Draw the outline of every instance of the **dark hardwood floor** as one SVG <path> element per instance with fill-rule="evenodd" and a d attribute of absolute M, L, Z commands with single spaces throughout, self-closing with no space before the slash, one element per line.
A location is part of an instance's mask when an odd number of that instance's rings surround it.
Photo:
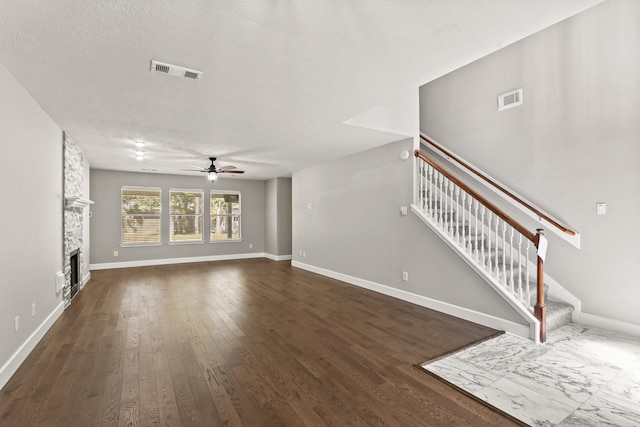
<path fill-rule="evenodd" d="M 248 260 L 94 271 L 91 279 L 0 393 L 0 426 L 26 425 L 41 426 L 112 426 L 120 425 L 207 426 L 229 425 L 260 426 L 357 426 L 404 426 L 517 425 L 413 366 L 413 365 L 491 335 L 496 331 L 295 268 L 288 263 L 254 259 Z"/>

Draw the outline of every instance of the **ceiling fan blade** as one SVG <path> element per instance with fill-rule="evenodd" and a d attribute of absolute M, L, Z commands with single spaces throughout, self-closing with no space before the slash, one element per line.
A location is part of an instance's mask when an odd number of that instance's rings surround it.
<path fill-rule="evenodd" d="M 219 170 L 216 172 L 221 173 L 235 173 L 240 174 L 245 173 L 245 171 L 239 170 Z"/>
<path fill-rule="evenodd" d="M 223 166 L 217 170 L 221 171 L 235 169 L 237 169 L 237 167 L 232 165 L 226 165 L 228 166 Z"/>
<path fill-rule="evenodd" d="M 207 170 L 201 169 L 180 169 L 180 171 L 184 171 L 199 172 L 207 172 Z"/>

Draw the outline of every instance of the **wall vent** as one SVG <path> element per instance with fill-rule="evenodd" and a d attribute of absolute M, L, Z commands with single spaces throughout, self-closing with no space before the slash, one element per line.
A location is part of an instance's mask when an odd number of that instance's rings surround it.
<path fill-rule="evenodd" d="M 498 96 L 498 111 L 500 111 L 522 105 L 523 101 L 523 89 L 521 88 L 514 91 L 509 92 Z"/>
<path fill-rule="evenodd" d="M 151 72 L 155 72 L 172 75 L 173 76 L 190 79 L 197 80 L 202 76 L 202 72 L 187 68 L 157 61 L 151 60 Z"/>

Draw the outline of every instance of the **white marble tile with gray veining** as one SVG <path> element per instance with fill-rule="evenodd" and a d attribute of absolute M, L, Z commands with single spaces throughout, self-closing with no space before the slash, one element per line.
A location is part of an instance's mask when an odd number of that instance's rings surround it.
<path fill-rule="evenodd" d="M 623 371 L 604 385 L 601 389 L 599 394 L 611 396 L 614 396 L 620 399 L 625 399 L 632 403 L 639 404 L 640 406 L 640 373 L 636 370 L 632 375 L 630 371 L 625 372 Z"/>
<path fill-rule="evenodd" d="M 533 360 L 513 367 L 511 371 L 505 377 L 523 386 L 555 398 L 573 401 L 572 405 L 579 405 L 587 400 L 618 373 L 620 369 L 606 365 L 594 365 L 577 356 L 560 352 L 556 350 L 552 350 Z"/>
<path fill-rule="evenodd" d="M 519 419 L 534 426 L 558 425 L 573 426 L 640 426 L 640 338 L 611 333 L 583 325 L 569 324 L 551 333 L 548 342 L 542 345 L 536 345 L 529 340 L 505 334 L 464 350 L 430 365 L 425 368 Z"/>
<path fill-rule="evenodd" d="M 487 371 L 480 369 L 473 365 L 463 361 L 455 357 L 448 357 L 435 362 L 422 365 L 423 369 L 433 373 L 468 392 L 472 393 L 493 382 L 497 381 L 500 377 Z"/>
<path fill-rule="evenodd" d="M 474 393 L 474 395 L 490 404 L 499 408 L 509 414 L 524 422 L 534 426 L 555 426 L 560 422 L 570 413 L 576 408 L 558 400 L 521 386 L 507 379 L 501 379 Z"/>
<path fill-rule="evenodd" d="M 509 334 L 503 334 L 493 339 L 483 342 L 476 346 L 468 348 L 456 354 L 456 358 L 470 363 L 481 369 L 492 372 L 498 375 L 506 373 L 511 366 L 534 358 L 548 351 L 548 347 L 538 346 L 530 340 Z"/>
<path fill-rule="evenodd" d="M 591 398 L 563 420 L 560 426 L 578 426 L 583 427 L 590 426 L 599 427 L 603 426 L 634 427 L 640 426 L 640 404 L 617 398 L 618 397 L 602 394 L 598 394 Z"/>

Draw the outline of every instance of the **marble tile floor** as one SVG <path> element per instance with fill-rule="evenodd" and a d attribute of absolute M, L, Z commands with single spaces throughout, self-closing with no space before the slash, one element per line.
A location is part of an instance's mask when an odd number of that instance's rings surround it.
<path fill-rule="evenodd" d="M 587 326 L 571 323 L 550 333 L 546 344 L 538 345 L 527 339 L 505 334 L 435 361 L 423 364 L 422 368 L 434 374 L 529 425 L 540 426 L 640 426 L 640 337 L 622 335 Z"/>

